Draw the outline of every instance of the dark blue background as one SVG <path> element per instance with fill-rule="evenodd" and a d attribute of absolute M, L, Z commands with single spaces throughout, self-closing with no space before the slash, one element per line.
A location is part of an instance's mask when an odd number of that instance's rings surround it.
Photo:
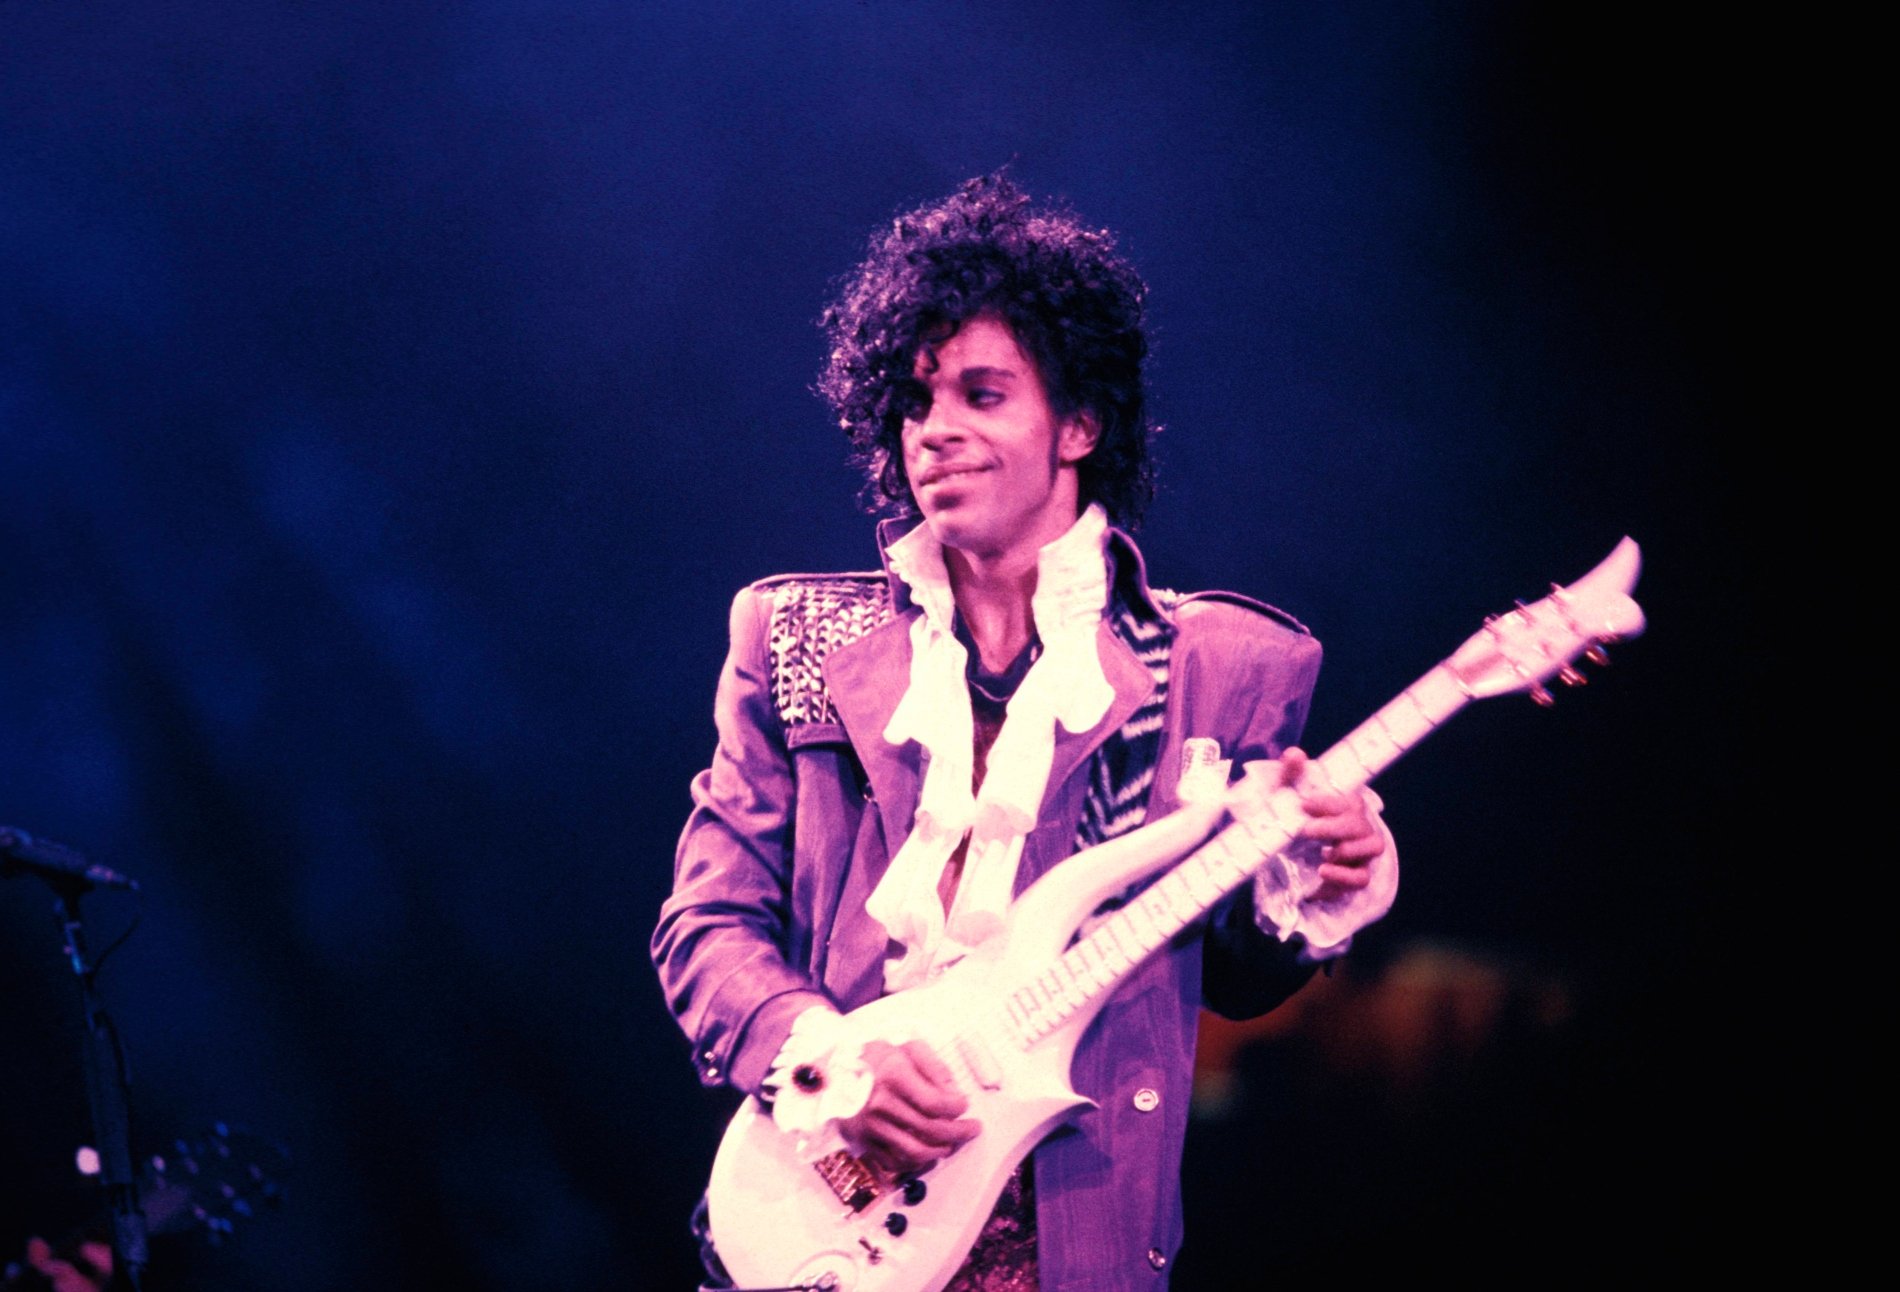
<path fill-rule="evenodd" d="M 1264 1244 L 1297 1269 L 1354 1260 L 1415 1269 L 1535 1213 L 1542 1252 L 1617 1251 L 1630 1231 L 1669 1236 L 1668 1210 L 1711 1172 L 1703 1080 L 1729 958 L 1730 813 L 1747 783 L 1729 686 L 1766 677 L 1765 661 L 1721 658 L 1754 571 L 1733 480 L 1748 175 L 1735 139 L 1748 110 L 1708 32 L 1487 3 L 1043 7 L 988 3 L 289 5 L 0 3 L 0 821 L 74 843 L 145 882 L 144 923 L 104 976 L 132 1058 L 142 1142 L 227 1117 L 278 1135 L 298 1157 L 292 1204 L 195 1268 L 202 1287 L 683 1287 L 691 1276 L 683 1228 L 727 1103 L 698 1090 L 644 958 L 692 773 L 711 752 L 710 700 L 731 592 L 768 572 L 865 566 L 875 558 L 836 433 L 814 396 L 817 309 L 879 222 L 996 165 L 1117 232 L 1150 281 L 1165 481 L 1144 539 L 1159 582 L 1247 590 L 1300 614 L 1329 646 L 1309 741 L 1321 748 L 1517 597 L 1583 573 L 1626 531 L 1645 543 L 1651 632 L 1604 681 L 1545 715 L 1514 698 L 1477 707 L 1382 784 L 1408 867 L 1400 908 L 1360 949 L 1368 964 L 1424 937 L 1563 977 L 1582 1005 L 1565 1068 L 1484 1122 L 1492 1143 L 1534 1134 L 1537 1160 L 1467 1161 L 1431 1202 L 1444 1245 L 1417 1247 L 1400 1193 L 1351 1220 L 1352 1255 L 1325 1234 L 1189 1226 L 1205 1272 Z M 87 1129 L 56 931 L 38 886 L 0 886 L 0 1256 L 88 1208 L 67 1164 Z M 124 926 L 126 899 L 98 898 L 96 939 Z M 1258 1180 L 1201 1174 L 1242 1211 Z M 1377 1143 L 1355 1145 L 1367 1180 L 1387 1170 Z"/>

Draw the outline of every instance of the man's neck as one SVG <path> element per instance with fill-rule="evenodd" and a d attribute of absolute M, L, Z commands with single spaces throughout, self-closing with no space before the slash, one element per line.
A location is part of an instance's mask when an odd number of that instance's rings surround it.
<path fill-rule="evenodd" d="M 1038 583 L 1038 550 L 1006 554 L 990 561 L 946 546 L 943 554 L 957 608 L 986 671 L 998 674 L 1019 656 L 1034 632 L 1032 601 Z"/>

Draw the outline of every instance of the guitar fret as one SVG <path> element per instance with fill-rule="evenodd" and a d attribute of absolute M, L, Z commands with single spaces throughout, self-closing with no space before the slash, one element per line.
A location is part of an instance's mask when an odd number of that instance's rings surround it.
<path fill-rule="evenodd" d="M 1469 697 L 1462 682 L 1442 663 L 1395 698 L 1392 708 L 1401 700 L 1409 702 L 1429 731 L 1461 707 Z"/>
<path fill-rule="evenodd" d="M 1403 705 L 1398 701 L 1388 704 L 1372 716 L 1365 725 L 1376 724 L 1387 741 L 1400 753 L 1408 749 L 1432 729 L 1424 712 L 1415 699 L 1408 705 Z M 1411 699 L 1409 690 L 1405 698 Z M 1392 759 L 1399 755 L 1394 753 Z"/>
<path fill-rule="evenodd" d="M 1076 975 L 1076 985 L 1077 989 L 1074 1003 L 1078 1006 L 1092 999 L 1106 988 L 1113 985 L 1114 978 L 1099 961 L 1083 963 Z"/>
<path fill-rule="evenodd" d="M 1209 850 L 1202 869 L 1219 895 L 1223 896 L 1238 884 L 1245 875 L 1232 864 L 1232 859 L 1222 855 L 1216 850 Z"/>
<path fill-rule="evenodd" d="M 1172 908 L 1167 895 L 1161 885 L 1157 884 L 1146 889 L 1139 900 L 1148 913 L 1157 933 L 1157 945 L 1168 938 L 1178 926 L 1171 924 Z"/>
<path fill-rule="evenodd" d="M 1376 723 L 1380 734 L 1392 748 L 1393 752 L 1388 756 L 1387 761 L 1394 760 L 1423 735 L 1424 731 L 1401 735 L 1394 731 L 1391 719 L 1394 714 L 1390 705 L 1374 714 L 1371 723 Z"/>
<path fill-rule="evenodd" d="M 1217 897 L 1226 887 L 1221 883 L 1221 877 L 1216 867 L 1216 859 L 1211 853 L 1197 850 L 1196 854 L 1189 858 L 1189 863 L 1206 883 L 1214 889 Z"/>
<path fill-rule="evenodd" d="M 1164 891 L 1168 899 L 1168 909 L 1171 923 L 1176 930 L 1182 927 L 1192 918 L 1192 911 L 1198 906 L 1189 887 L 1185 869 L 1178 868 L 1156 883 L 1155 887 Z"/>
<path fill-rule="evenodd" d="M 1119 916 L 1128 926 L 1141 955 L 1160 945 L 1165 936 L 1156 926 L 1153 913 L 1147 905 L 1138 900 L 1124 909 Z"/>
<path fill-rule="evenodd" d="M 1354 759 L 1365 769 L 1376 768 L 1398 751 L 1381 724 L 1366 724 L 1354 731 L 1346 742 Z"/>
<path fill-rule="evenodd" d="M 1247 837 L 1253 851 L 1262 859 L 1278 853 L 1294 836 L 1299 815 L 1296 807 L 1297 799 L 1291 790 L 1281 790 L 1270 797 L 1261 813 L 1248 813 L 1239 819 L 1240 827 Z"/>
<path fill-rule="evenodd" d="M 1206 866 L 1209 874 L 1224 891 L 1236 885 L 1249 874 L 1249 869 L 1235 852 L 1223 833 L 1215 838 L 1210 845 L 1202 850 L 1207 859 Z"/>
<path fill-rule="evenodd" d="M 1120 919 L 1113 919 L 1103 924 L 1097 931 L 1096 936 L 1108 945 L 1103 955 L 1120 971 L 1126 969 L 1134 963 L 1137 957 L 1133 955 L 1125 948 L 1120 935 L 1120 928 L 1124 922 Z"/>
<path fill-rule="evenodd" d="M 1337 745 L 1318 761 L 1319 770 L 1323 778 L 1336 792 L 1347 793 L 1361 785 L 1370 777 L 1364 762 L 1352 748 L 1349 739 Z"/>
<path fill-rule="evenodd" d="M 1392 739 L 1382 723 L 1368 723 L 1355 730 L 1346 741 L 1348 750 L 1361 769 L 1361 780 L 1369 780 L 1376 770 L 1398 755 L 1401 749 Z"/>
<path fill-rule="evenodd" d="M 1215 837 L 1214 846 L 1231 859 L 1233 870 L 1243 878 L 1256 872 L 1269 854 L 1252 847 L 1252 838 L 1246 830 L 1230 827 Z"/>
<path fill-rule="evenodd" d="M 1085 941 L 1077 944 L 1062 956 L 1061 962 L 1078 984 L 1083 985 L 1085 995 L 1100 986 L 1096 976 L 1096 966 L 1088 956 L 1088 945 Z"/>

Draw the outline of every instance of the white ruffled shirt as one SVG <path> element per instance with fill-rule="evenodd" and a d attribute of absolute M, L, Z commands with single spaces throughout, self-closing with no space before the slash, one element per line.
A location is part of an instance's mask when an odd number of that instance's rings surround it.
<path fill-rule="evenodd" d="M 915 987 L 1000 929 L 1013 894 L 1025 836 L 1035 825 L 1053 762 L 1056 726 L 1077 734 L 1098 725 L 1115 697 L 1101 665 L 1095 637 L 1107 600 L 1106 518 L 1099 505 L 1090 505 L 1066 534 L 1041 548 L 1031 610 L 1042 650 L 1007 704 L 1005 720 L 989 752 L 981 788 L 973 793 L 974 722 L 967 680 L 968 650 L 955 634 L 955 603 L 941 547 L 926 525 L 919 525 L 887 550 L 891 567 L 923 612 L 911 627 L 910 684 L 882 735 L 893 746 L 917 741 L 929 757 L 912 829 L 867 902 L 867 910 L 904 950 L 884 966 L 887 992 Z M 938 893 L 945 866 L 967 839 L 964 866 L 947 916 Z"/>

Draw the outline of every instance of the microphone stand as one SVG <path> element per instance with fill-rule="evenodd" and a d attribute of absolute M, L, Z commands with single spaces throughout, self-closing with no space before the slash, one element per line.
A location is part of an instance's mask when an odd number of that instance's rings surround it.
<path fill-rule="evenodd" d="M 88 958 L 79 900 L 93 884 L 84 875 L 35 870 L 56 893 L 55 908 L 61 923 L 66 954 L 79 982 L 84 1023 L 83 1056 L 85 1077 L 103 1188 L 109 1209 L 114 1253 L 114 1285 L 141 1292 L 142 1276 L 148 1260 L 147 1231 L 132 1164 L 129 1110 L 124 1059 L 116 1031 L 94 986 L 96 967 Z M 10 873 L 17 867 L 0 863 L 0 873 Z"/>

